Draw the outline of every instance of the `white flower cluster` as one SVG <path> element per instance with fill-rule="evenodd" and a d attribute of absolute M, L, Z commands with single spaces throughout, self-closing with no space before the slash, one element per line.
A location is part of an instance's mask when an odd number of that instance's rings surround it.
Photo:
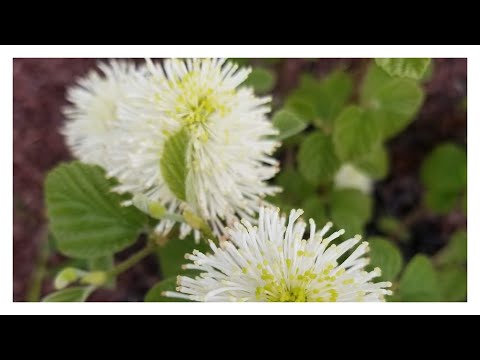
<path fill-rule="evenodd" d="M 302 239 L 307 225 L 299 218 L 304 211 L 292 210 L 287 224 L 285 217 L 279 215 L 279 209 L 267 208 L 261 210 L 258 227 L 254 227 L 247 220 L 237 224 L 229 231 L 231 240 L 222 242 L 220 248 L 210 241 L 212 254 L 204 254 L 197 251 L 185 257 L 193 262 L 184 268 L 201 272 L 195 279 L 182 276 L 178 278 L 177 292 L 165 292 L 165 296 L 196 301 L 224 302 L 233 301 L 266 302 L 329 302 L 384 301 L 384 296 L 393 294 L 388 288 L 393 285 L 389 282 L 373 283 L 371 280 L 382 275 L 379 267 L 368 273 L 363 269 L 370 261 L 362 256 L 368 251 L 368 243 L 364 242 L 356 247 L 361 238 L 357 235 L 336 245 L 330 243 L 343 234 L 343 230 L 324 237 L 333 224 L 329 223 L 317 233 L 314 221 L 310 219 L 310 235 L 308 240 Z M 344 255 L 353 250 L 349 255 Z"/>
<path fill-rule="evenodd" d="M 270 111 L 270 97 L 256 97 L 251 88 L 242 86 L 251 71 L 221 59 L 170 59 L 157 64 L 147 60 L 145 65 L 137 66 L 132 62 L 115 60 L 100 65 L 101 73 L 91 72 L 68 91 L 67 97 L 71 104 L 65 110 L 67 121 L 63 130 L 72 153 L 82 161 L 102 166 L 110 177 L 118 178 L 119 184 L 114 191 L 132 194 L 132 203 L 155 217 L 154 211 L 162 212 L 164 208 L 177 219 L 182 213 L 187 221 L 180 224 L 180 237 L 190 234 L 192 224 L 199 218 L 206 222 L 220 240 L 220 247 L 210 240 L 212 254 L 204 254 L 197 251 L 186 256 L 192 262 L 184 268 L 201 272 L 197 278 L 179 277 L 177 292 L 166 292 L 166 296 L 198 301 L 276 301 L 283 302 L 302 301 L 383 301 L 385 295 L 391 295 L 389 282 L 375 283 L 371 280 L 381 275 L 380 268 L 366 273 L 368 243 L 358 245 L 359 235 L 338 244 L 331 243 L 343 234 L 343 230 L 324 237 L 332 226 L 330 222 L 317 233 L 315 223 L 311 219 L 309 240 L 302 239 L 307 225 L 299 219 L 303 211 L 293 209 L 288 220 L 275 209 L 264 206 L 263 198 L 281 190 L 266 183 L 279 171 L 277 160 L 271 156 L 279 144 L 275 138 L 278 133 L 267 116 Z M 336 187 L 354 187 L 366 192 L 371 191 L 371 180 L 349 164 L 339 172 L 335 180 Z M 155 230 L 166 235 L 175 224 L 172 220 L 162 219 Z"/>
<path fill-rule="evenodd" d="M 267 116 L 270 111 L 270 97 L 256 97 L 251 88 L 241 86 L 248 76 L 251 69 L 239 68 L 236 64 L 220 59 L 169 59 L 160 64 L 147 60 L 146 65 L 137 68 L 132 62 L 117 61 L 101 64 L 102 76 L 96 72 L 90 73 L 68 92 L 68 100 L 73 104 L 65 110 L 67 121 L 64 131 L 68 144 L 76 157 L 85 162 L 99 165 L 105 168 L 109 176 L 115 177 L 121 182 L 115 191 L 131 194 L 165 206 L 171 213 L 180 213 L 187 210 L 207 221 L 217 236 L 224 236 L 224 227 L 242 218 L 254 221 L 265 196 L 280 191 L 266 182 L 278 172 L 278 162 L 271 156 L 279 144 L 273 137 L 278 133 Z M 186 132 L 188 141 L 185 157 L 186 172 L 184 196 L 180 196 L 172 188 L 162 172 L 161 162 L 166 142 L 181 131 Z M 167 233 L 175 223 L 164 219 L 156 230 Z M 192 229 L 183 223 L 180 235 L 185 236 Z"/>

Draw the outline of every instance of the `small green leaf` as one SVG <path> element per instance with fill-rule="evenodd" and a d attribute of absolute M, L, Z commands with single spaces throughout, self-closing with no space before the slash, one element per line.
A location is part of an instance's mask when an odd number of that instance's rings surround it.
<path fill-rule="evenodd" d="M 467 232 L 462 230 L 454 233 L 446 247 L 441 250 L 436 256 L 436 261 L 439 265 L 443 266 L 448 265 L 466 265 L 467 261 Z"/>
<path fill-rule="evenodd" d="M 437 214 L 446 214 L 454 210 L 458 202 L 458 193 L 444 193 L 440 191 L 435 191 L 437 190 L 427 188 L 424 197 L 425 203 L 428 208 L 433 212 Z"/>
<path fill-rule="evenodd" d="M 92 287 L 75 287 L 73 288 L 69 288 L 58 291 L 51 294 L 47 296 L 43 299 L 43 302 L 85 302 L 86 300 L 95 289 Z"/>
<path fill-rule="evenodd" d="M 389 169 L 389 163 L 388 154 L 386 150 L 383 146 L 379 146 L 370 153 L 365 155 L 354 161 L 354 165 L 360 169 L 366 172 L 369 176 L 375 180 L 380 180 L 384 178 L 388 175 Z"/>
<path fill-rule="evenodd" d="M 399 284 L 399 292 L 402 301 L 424 302 L 439 301 L 441 296 L 441 291 L 439 285 L 438 275 L 435 270 L 429 258 L 423 255 L 417 255 L 410 261 L 405 270 Z"/>
<path fill-rule="evenodd" d="M 332 179 L 340 167 L 340 162 L 335 153 L 331 138 L 318 131 L 316 131 L 308 135 L 304 142 L 301 144 L 298 156 L 298 160 L 299 170 L 305 179 L 313 185 L 319 185 L 323 183 L 326 183 Z"/>
<path fill-rule="evenodd" d="M 466 151 L 456 145 L 450 143 L 446 143 L 439 146 L 427 157 L 422 166 L 421 171 L 421 180 L 426 189 L 425 200 L 426 204 L 431 210 L 441 214 L 450 212 L 455 206 L 459 204 L 459 197 L 463 194 L 467 184 L 467 158 Z"/>
<path fill-rule="evenodd" d="M 368 240 L 370 248 L 370 253 L 371 265 L 373 268 L 378 267 L 382 270 L 382 275 L 381 279 L 393 282 L 401 271 L 403 266 L 403 258 L 399 249 L 391 242 L 381 237 L 373 237 Z"/>
<path fill-rule="evenodd" d="M 149 290 L 145 297 L 144 301 L 147 302 L 187 302 L 186 300 L 174 298 L 171 298 L 163 296 L 163 293 L 167 291 L 172 291 L 172 292 L 176 291 L 176 287 L 177 277 L 172 277 L 158 283 Z"/>
<path fill-rule="evenodd" d="M 335 147 L 336 153 L 340 159 L 345 162 L 357 160 L 373 152 L 380 146 L 381 134 L 376 117 L 376 113 L 371 111 L 365 111 L 357 106 L 349 106 L 343 110 L 334 123 L 333 139 L 333 143 Z"/>
<path fill-rule="evenodd" d="M 184 239 L 170 239 L 164 246 L 158 247 L 157 254 L 159 257 L 163 277 L 168 278 L 178 276 L 182 271 L 181 266 L 189 262 L 185 258 L 185 254 L 191 254 L 195 250 L 206 252 L 210 249 L 208 245 L 205 241 L 200 241 L 197 245 L 192 236 L 189 236 Z"/>
<path fill-rule="evenodd" d="M 180 200 L 186 201 L 186 185 L 187 169 L 186 158 L 189 142 L 189 136 L 188 131 L 184 128 L 172 136 L 165 142 L 163 154 L 160 163 L 162 175 L 169 188 L 176 197 Z"/>
<path fill-rule="evenodd" d="M 393 76 L 410 78 L 416 80 L 420 80 L 425 74 L 432 59 L 428 58 L 378 58 L 374 60 L 378 66 L 379 66 L 390 75 Z"/>
<path fill-rule="evenodd" d="M 442 291 L 443 295 L 443 301 L 454 302 L 459 302 L 466 301 L 467 297 L 467 274 L 466 270 L 454 267 L 448 267 L 439 272 L 439 277 Z"/>
<path fill-rule="evenodd" d="M 303 131 L 308 125 L 294 113 L 288 110 L 280 110 L 274 114 L 272 121 L 274 125 L 280 132 L 277 139 L 282 140 L 291 137 Z"/>
<path fill-rule="evenodd" d="M 363 225 L 371 219 L 373 210 L 373 202 L 371 197 L 366 195 L 358 190 L 352 189 L 341 189 L 332 191 L 331 196 L 331 214 L 333 220 L 339 219 L 343 216 L 348 214 L 358 218 Z"/>
<path fill-rule="evenodd" d="M 443 193 L 457 193 L 461 192 L 466 188 L 467 180 L 467 155 L 465 150 L 454 144 L 450 143 L 445 143 L 435 148 L 429 156 L 425 160 L 422 166 L 421 173 L 421 179 L 425 187 Z"/>
<path fill-rule="evenodd" d="M 291 167 L 288 167 L 283 169 L 275 179 L 277 185 L 281 187 L 284 190 L 277 197 L 281 198 L 283 202 L 290 204 L 295 207 L 300 207 L 304 199 L 308 198 L 313 196 L 315 192 L 315 187 L 306 181 L 300 173 Z"/>
<path fill-rule="evenodd" d="M 275 84 L 276 80 L 276 76 L 274 72 L 265 68 L 257 67 L 252 70 L 249 76 L 243 84 L 244 85 L 253 87 L 257 94 L 263 94 L 271 91 Z"/>
<path fill-rule="evenodd" d="M 385 217 L 380 217 L 377 221 L 377 226 L 380 231 L 397 239 L 403 242 L 407 242 L 410 238 L 410 234 L 408 229 L 398 218 L 387 216 L 383 216 Z"/>
<path fill-rule="evenodd" d="M 147 217 L 134 207 L 124 207 L 120 205 L 126 198 L 110 191 L 116 183 L 105 178 L 105 172 L 98 166 L 87 165 L 79 162 L 60 165 L 48 174 L 45 187 L 46 202 L 50 225 L 60 251 L 65 255 L 76 258 L 95 258 L 110 255 L 124 249 L 134 243 L 147 221 Z"/>
<path fill-rule="evenodd" d="M 424 96 L 423 91 L 415 81 L 408 79 L 392 78 L 377 66 L 373 65 L 369 70 L 363 84 L 361 95 L 361 101 L 364 106 L 377 112 L 376 118 L 378 122 L 380 131 L 385 139 L 391 138 L 406 128 L 413 119 L 423 102 Z"/>
<path fill-rule="evenodd" d="M 326 205 L 325 200 L 317 196 L 311 196 L 313 197 L 306 198 L 302 204 L 302 208 L 304 212 L 303 218 L 307 221 L 311 218 L 315 221 L 317 228 L 321 229 L 328 221 L 326 214 Z"/>
<path fill-rule="evenodd" d="M 353 89 L 353 82 L 350 75 L 342 71 L 334 71 L 321 81 L 318 95 L 317 96 L 315 104 L 316 113 L 321 123 L 327 124 L 331 124 L 332 122 L 338 115 L 345 104 L 351 96 Z"/>
<path fill-rule="evenodd" d="M 307 74 L 301 76 L 300 86 L 289 96 L 286 103 L 288 107 L 292 107 L 292 104 L 296 104 L 296 109 L 302 109 L 301 111 L 305 117 L 309 122 L 314 119 L 314 123 L 320 127 L 330 128 L 333 119 L 338 115 L 342 108 L 351 96 L 353 89 L 353 82 L 351 78 L 347 73 L 340 71 L 335 71 L 328 75 L 327 77 L 320 81 Z M 311 117 L 310 109 L 312 109 L 314 117 Z M 309 104 L 308 109 L 304 104 Z"/>
<path fill-rule="evenodd" d="M 312 104 L 304 100 L 305 99 L 290 96 L 286 99 L 285 104 L 285 108 L 295 113 L 302 121 L 308 125 L 315 117 L 315 112 Z"/>
<path fill-rule="evenodd" d="M 330 217 L 336 228 L 345 230 L 344 238 L 352 237 L 358 234 L 360 235 L 364 233 L 364 227 L 371 217 L 373 205 L 371 197 L 364 194 L 358 190 L 350 189 L 333 190 L 330 196 Z"/>

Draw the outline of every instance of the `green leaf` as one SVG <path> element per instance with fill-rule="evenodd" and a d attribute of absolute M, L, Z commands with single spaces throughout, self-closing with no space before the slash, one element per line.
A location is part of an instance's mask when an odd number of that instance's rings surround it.
<path fill-rule="evenodd" d="M 47 296 L 43 300 L 43 302 L 85 302 L 86 300 L 94 290 L 94 287 L 73 287 L 69 288 L 55 292 Z"/>
<path fill-rule="evenodd" d="M 74 162 L 61 165 L 49 173 L 46 180 L 45 187 L 46 202 L 50 225 L 60 251 L 65 255 L 76 258 L 96 258 L 113 254 L 124 249 L 135 242 L 147 221 L 147 217 L 134 207 L 124 207 L 120 204 L 126 198 L 110 191 L 115 184 L 114 180 L 106 180 L 104 171 L 100 167 L 83 164 L 79 162 Z"/>
<path fill-rule="evenodd" d="M 342 216 L 350 214 L 359 219 L 359 220 L 363 225 L 371 219 L 373 210 L 373 202 L 371 197 L 366 195 L 358 190 L 352 189 L 338 189 L 331 192 L 331 211 L 332 219 L 341 219 Z"/>
<path fill-rule="evenodd" d="M 283 140 L 287 138 L 291 137 L 303 131 L 308 125 L 294 113 L 288 110 L 281 110 L 276 112 L 272 120 L 273 124 L 280 132 L 278 136 L 278 140 Z"/>
<path fill-rule="evenodd" d="M 381 133 L 385 139 L 391 138 L 406 128 L 413 119 L 422 104 L 424 97 L 423 91 L 415 81 L 409 79 L 393 78 L 377 67 L 373 65 L 369 70 L 363 84 L 361 95 L 361 101 L 364 107 L 377 111 L 376 118 L 378 122 Z"/>
<path fill-rule="evenodd" d="M 377 226 L 380 231 L 395 238 L 402 242 L 406 242 L 410 239 L 410 235 L 408 227 L 401 221 L 397 218 L 388 216 L 383 216 L 385 217 L 380 217 L 377 221 Z"/>
<path fill-rule="evenodd" d="M 249 76 L 243 84 L 244 85 L 253 87 L 257 94 L 263 94 L 271 91 L 275 84 L 276 80 L 276 76 L 274 72 L 265 68 L 257 67 L 252 70 Z"/>
<path fill-rule="evenodd" d="M 465 150 L 451 143 L 447 143 L 441 145 L 434 149 L 430 155 L 425 160 L 421 169 L 421 180 L 426 189 L 425 200 L 427 206 L 432 210 L 438 213 L 447 213 L 455 208 L 459 201 L 460 196 L 464 193 L 467 185 L 467 155 Z"/>
<path fill-rule="evenodd" d="M 423 255 L 417 255 L 410 261 L 405 270 L 399 284 L 399 292 L 402 301 L 419 302 L 424 302 L 439 301 L 441 294 L 439 283 L 438 276 L 429 258 Z"/>
<path fill-rule="evenodd" d="M 290 96 L 286 99 L 284 107 L 289 110 L 293 112 L 304 122 L 308 125 L 315 117 L 315 112 L 312 104 L 302 98 L 298 98 L 294 96 Z"/>
<path fill-rule="evenodd" d="M 466 301 L 467 297 L 467 274 L 466 270 L 454 267 L 449 267 L 444 269 L 439 273 L 439 277 L 443 296 L 443 301 L 453 302 L 457 302 Z"/>
<path fill-rule="evenodd" d="M 187 302 L 186 300 L 166 297 L 162 295 L 163 292 L 170 291 L 175 291 L 176 287 L 176 283 L 177 281 L 176 277 L 172 277 L 158 283 L 149 290 L 145 297 L 144 301 L 147 302 Z"/>
<path fill-rule="evenodd" d="M 433 212 L 437 214 L 446 214 L 454 210 L 458 202 L 458 193 L 444 193 L 440 191 L 437 191 L 433 189 L 426 189 L 425 196 L 424 198 L 426 206 Z"/>
<path fill-rule="evenodd" d="M 184 128 L 173 135 L 165 142 L 163 154 L 160 163 L 162 175 L 169 188 L 176 197 L 180 200 L 186 201 L 186 183 L 187 171 L 186 158 L 189 142 L 189 135 L 187 129 Z"/>
<path fill-rule="evenodd" d="M 375 112 L 362 110 L 360 107 L 352 105 L 344 109 L 334 122 L 333 139 L 333 143 L 335 147 L 336 153 L 340 159 L 345 162 L 357 160 L 375 151 L 380 146 L 381 138 L 381 134 Z"/>
<path fill-rule="evenodd" d="M 289 96 L 286 103 L 288 107 L 292 107 L 292 104 L 296 104 L 296 108 L 300 110 L 308 121 L 312 121 L 310 110 L 312 108 L 316 126 L 329 128 L 333 120 L 338 114 L 351 96 L 353 89 L 353 82 L 351 78 L 347 73 L 340 71 L 334 71 L 321 81 L 319 81 L 310 75 L 305 74 L 301 76 L 300 86 Z M 304 106 L 308 103 L 309 107 Z"/>
<path fill-rule="evenodd" d="M 421 173 L 421 178 L 422 182 L 426 188 L 437 192 L 448 193 L 457 193 L 461 192 L 466 188 L 467 180 L 467 155 L 465 150 L 454 144 L 450 143 L 445 143 L 435 148 L 429 156 L 425 160 L 422 166 Z"/>
<path fill-rule="evenodd" d="M 303 218 L 307 221 L 311 218 L 316 222 L 317 228 L 322 228 L 328 221 L 326 214 L 326 204 L 325 200 L 317 196 L 313 196 L 305 199 L 302 205 L 304 212 Z"/>
<path fill-rule="evenodd" d="M 183 240 L 177 239 L 171 239 L 163 246 L 158 248 L 157 255 L 159 256 L 163 277 L 168 278 L 178 276 L 182 271 L 182 266 L 188 262 L 185 258 L 185 254 L 191 254 L 195 249 L 205 253 L 210 249 L 208 245 L 205 241 L 200 241 L 197 245 L 195 242 L 193 236 L 189 236 Z"/>
<path fill-rule="evenodd" d="M 370 253 L 371 265 L 373 268 L 378 267 L 382 270 L 382 275 L 381 279 L 393 282 L 401 271 L 403 266 L 403 258 L 400 251 L 393 243 L 382 237 L 373 237 L 368 240 L 370 248 Z"/>
<path fill-rule="evenodd" d="M 379 66 L 391 76 L 405 77 L 410 78 L 416 80 L 420 80 L 425 74 L 432 59 L 428 58 L 378 58 L 374 60 L 378 66 Z"/>
<path fill-rule="evenodd" d="M 461 201 L 462 209 L 463 212 L 466 217 L 468 213 L 468 204 L 467 193 L 465 193 L 462 197 Z"/>
<path fill-rule="evenodd" d="M 283 192 L 276 197 L 281 198 L 283 202 L 290 204 L 296 207 L 300 207 L 304 199 L 308 198 L 313 196 L 315 192 L 315 187 L 306 181 L 300 173 L 293 168 L 289 167 L 282 170 L 279 174 L 275 179 L 277 185 L 283 188 Z"/>
<path fill-rule="evenodd" d="M 383 146 L 380 146 L 368 154 L 365 155 L 354 161 L 353 163 L 356 167 L 365 172 L 374 180 L 380 180 L 384 178 L 388 175 L 389 169 L 389 161 L 388 154 L 386 150 Z"/>
<path fill-rule="evenodd" d="M 446 247 L 441 250 L 436 256 L 436 261 L 440 266 L 449 265 L 466 265 L 467 261 L 467 232 L 462 230 L 454 233 Z"/>
<path fill-rule="evenodd" d="M 333 144 L 331 138 L 318 131 L 316 131 L 308 135 L 304 142 L 301 144 L 298 156 L 298 164 L 300 173 L 304 176 L 305 179 L 313 185 L 318 185 L 330 181 L 334 176 L 340 167 L 340 162 L 335 153 Z"/>
<path fill-rule="evenodd" d="M 330 217 L 336 228 L 345 230 L 345 238 L 348 238 L 358 234 L 363 234 L 365 225 L 369 220 L 371 218 L 373 205 L 370 197 L 355 189 L 339 189 L 332 191 L 330 198 Z"/>
<path fill-rule="evenodd" d="M 321 123 L 327 124 L 331 124 L 332 122 L 338 115 L 345 104 L 351 96 L 353 89 L 353 82 L 350 76 L 346 73 L 342 71 L 334 71 L 322 80 L 315 104 L 316 113 Z"/>

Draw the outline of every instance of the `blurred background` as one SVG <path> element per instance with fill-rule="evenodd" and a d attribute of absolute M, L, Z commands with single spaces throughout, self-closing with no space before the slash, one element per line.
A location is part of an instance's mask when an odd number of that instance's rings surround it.
<path fill-rule="evenodd" d="M 467 120 L 466 104 L 467 88 L 467 59 L 434 59 L 431 74 L 420 84 L 425 92 L 425 100 L 417 116 L 407 129 L 386 143 L 390 165 L 388 175 L 375 183 L 373 194 L 373 213 L 365 227 L 365 235 L 386 238 L 398 248 L 405 264 L 417 254 L 423 254 L 432 259 L 442 280 L 457 283 L 455 278 L 442 275 L 442 266 L 451 266 L 445 259 L 453 256 L 452 244 L 466 229 L 467 220 L 465 206 L 452 206 L 440 211 L 425 205 L 426 190 L 421 178 L 421 170 L 425 161 L 438 146 L 447 143 L 453 144 L 460 149 L 466 150 Z M 14 301 L 36 301 L 40 296 L 52 291 L 51 282 L 57 271 L 73 260 L 68 260 L 56 252 L 48 235 L 43 198 L 43 182 L 46 173 L 60 162 L 72 159 L 58 130 L 64 120 L 60 109 L 66 104 L 65 89 L 95 66 L 97 59 L 15 59 L 13 64 L 14 106 L 13 130 L 14 148 L 14 201 L 13 205 L 14 219 Z M 301 75 L 308 74 L 320 80 L 337 68 L 344 70 L 353 78 L 356 84 L 360 84 L 372 59 L 255 59 L 238 61 L 266 68 L 271 76 L 275 105 L 299 86 Z M 100 290 L 90 298 L 94 301 L 141 301 L 146 291 L 160 279 L 156 258 L 152 256 L 119 277 L 116 290 Z M 293 142 L 278 154 L 283 163 L 292 164 L 291 158 L 297 151 L 297 145 Z M 466 300 L 466 289 L 461 288 L 453 295 L 440 297 L 439 300 Z M 119 259 L 125 258 L 137 249 L 129 249 L 118 255 Z M 283 198 L 285 207 L 298 205 Z M 286 181 L 283 174 L 279 181 Z"/>

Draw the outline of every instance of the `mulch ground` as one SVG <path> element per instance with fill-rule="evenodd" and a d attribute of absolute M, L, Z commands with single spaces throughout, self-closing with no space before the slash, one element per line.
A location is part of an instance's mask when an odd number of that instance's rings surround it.
<path fill-rule="evenodd" d="M 43 183 L 45 174 L 59 162 L 69 160 L 70 155 L 58 130 L 64 120 L 60 110 L 65 104 L 65 89 L 95 65 L 95 59 L 15 59 L 13 64 L 14 88 L 13 138 L 14 196 L 13 210 L 14 214 L 14 286 L 13 291 L 14 301 L 25 301 L 28 287 L 46 228 L 43 198 Z M 466 146 L 467 116 L 460 104 L 467 94 L 467 63 L 465 59 L 436 59 L 434 75 L 425 85 L 427 96 L 424 106 L 415 122 L 403 133 L 389 143 L 391 170 L 389 177 L 376 186 L 376 213 L 385 213 L 402 218 L 413 212 L 419 206 L 423 190 L 418 179 L 418 170 L 426 154 L 442 141 L 451 141 Z M 413 239 L 403 250 L 408 258 L 419 252 L 432 255 L 444 246 L 452 232 L 466 225 L 466 219 L 462 214 L 454 213 L 441 217 L 421 212 L 410 223 Z M 140 301 L 148 288 L 158 281 L 158 268 L 153 258 L 148 258 L 121 276 L 114 291 L 100 291 L 91 299 L 95 301 Z M 345 59 L 324 59 L 313 62 L 300 59 L 288 59 L 277 65 L 279 79 L 276 91 L 281 95 L 296 85 L 300 72 L 307 69 L 321 76 L 337 66 L 344 66 L 356 77 L 360 77 L 366 64 L 365 60 Z M 62 261 L 62 257 L 55 253 L 48 260 L 50 265 L 54 266 Z M 47 280 L 44 285 L 44 293 L 52 289 Z M 119 257 L 124 257 L 134 250 L 130 249 Z M 373 225 L 371 231 L 376 232 Z"/>

